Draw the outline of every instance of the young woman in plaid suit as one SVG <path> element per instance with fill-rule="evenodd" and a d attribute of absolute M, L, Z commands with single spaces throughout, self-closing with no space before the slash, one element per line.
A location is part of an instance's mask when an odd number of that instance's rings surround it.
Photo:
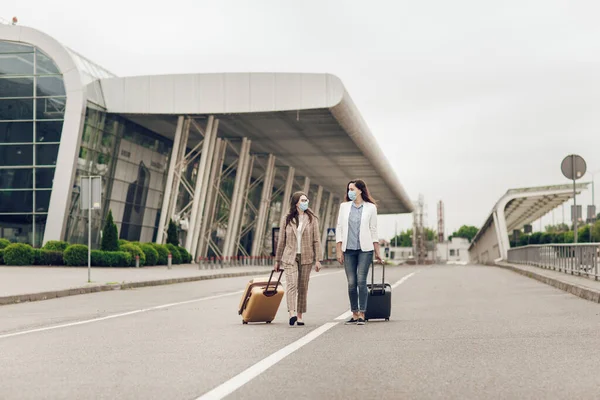
<path fill-rule="evenodd" d="M 304 325 L 302 318 L 307 308 L 307 296 L 309 279 L 313 263 L 315 263 L 315 269 L 318 273 L 321 268 L 322 253 L 321 248 L 318 218 L 308 207 L 309 201 L 305 193 L 297 192 L 292 195 L 289 212 L 283 221 L 280 227 L 276 256 L 275 270 L 279 271 L 282 263 L 286 276 L 286 296 L 290 327 L 295 324 Z"/>

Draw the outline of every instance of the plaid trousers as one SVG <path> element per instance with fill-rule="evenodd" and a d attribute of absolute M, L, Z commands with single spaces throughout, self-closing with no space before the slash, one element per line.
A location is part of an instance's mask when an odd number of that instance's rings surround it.
<path fill-rule="evenodd" d="M 286 298 L 288 311 L 301 313 L 305 313 L 307 309 L 307 300 L 308 284 L 312 268 L 312 264 L 301 265 L 301 254 L 297 254 L 296 259 L 294 264 L 282 263 L 283 265 L 286 277 Z"/>

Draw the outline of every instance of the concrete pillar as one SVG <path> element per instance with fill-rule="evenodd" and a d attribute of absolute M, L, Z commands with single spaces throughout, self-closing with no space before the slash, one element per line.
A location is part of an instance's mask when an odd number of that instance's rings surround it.
<path fill-rule="evenodd" d="M 196 228 L 201 194 L 204 184 L 203 180 L 207 162 L 209 158 L 209 150 L 212 139 L 213 129 L 214 117 L 210 115 L 205 132 L 203 146 L 196 179 L 189 226 L 188 233 L 186 240 L 185 247 L 189 252 L 192 247 L 193 234 Z"/>
<path fill-rule="evenodd" d="M 163 201 L 157 234 L 156 243 L 162 243 L 164 230 L 167 219 L 170 207 L 170 201 L 174 177 L 175 167 L 179 157 L 179 149 L 182 135 L 184 120 L 184 116 L 179 116 L 175 133 L 174 144 L 171 153 L 168 172 L 167 173 L 167 181 L 165 187 L 165 192 L 163 197 Z"/>
<path fill-rule="evenodd" d="M 321 204 L 322 201 L 323 187 L 319 185 L 318 188 L 316 199 L 314 203 L 313 213 L 314 212 L 319 218 L 320 214 Z"/>
<path fill-rule="evenodd" d="M 268 158 L 266 171 L 263 183 L 263 187 L 257 220 L 255 228 L 255 233 L 253 242 L 251 256 L 259 256 L 262 254 L 265 230 L 266 230 L 267 220 L 269 210 L 273 191 L 273 185 L 275 174 L 275 158 L 271 153 Z"/>
<path fill-rule="evenodd" d="M 173 189 L 170 197 L 169 204 L 168 218 L 172 218 L 176 211 L 179 190 L 183 172 L 181 170 L 185 164 L 187 145 L 189 139 L 190 129 L 191 120 L 187 117 L 184 122 L 182 139 L 180 143 L 179 150 L 179 156 L 177 162 L 175 166 L 175 173 L 173 185 Z"/>
<path fill-rule="evenodd" d="M 223 256 L 232 256 L 236 254 L 234 242 L 237 242 L 237 235 L 239 224 L 239 219 L 241 219 L 242 209 L 244 204 L 245 188 L 247 181 L 247 173 L 250 166 L 250 156 L 249 152 L 251 144 L 251 141 L 246 138 L 243 138 L 238 164 L 238 169 L 236 172 L 236 176 L 229 215 L 227 232 L 226 234 L 223 252 Z"/>
<path fill-rule="evenodd" d="M 198 248 L 195 257 L 205 257 L 208 250 L 208 241 L 207 236 L 210 235 L 216 211 L 216 206 L 218 198 L 223 166 L 228 143 L 217 137 L 215 145 L 211 172 L 207 188 L 206 206 L 204 212 L 202 229 L 200 235 Z"/>
<path fill-rule="evenodd" d="M 290 200 L 292 193 L 294 182 L 295 172 L 295 168 L 289 167 L 283 195 L 281 214 L 280 221 L 287 215 L 290 207 Z"/>
<path fill-rule="evenodd" d="M 310 190 L 310 179 L 309 177 L 305 177 L 304 185 L 303 190 L 303 191 L 308 197 Z"/>
<path fill-rule="evenodd" d="M 206 197 L 208 192 L 210 173 L 212 169 L 212 163 L 214 156 L 214 152 L 218 130 L 219 121 L 218 119 L 213 122 L 212 132 L 210 136 L 210 142 L 208 147 L 207 160 L 204 170 L 203 180 L 202 178 L 203 186 L 199 201 L 197 217 L 191 245 L 190 253 L 195 256 L 198 246 L 200 233 L 203 226 L 203 218 L 206 201 Z"/>
<path fill-rule="evenodd" d="M 323 256 L 326 250 L 325 248 L 327 236 L 327 228 L 330 227 L 332 219 L 333 201 L 333 197 L 334 199 L 333 193 L 329 193 L 327 204 L 321 228 L 322 228 L 322 236 L 321 241 Z"/>

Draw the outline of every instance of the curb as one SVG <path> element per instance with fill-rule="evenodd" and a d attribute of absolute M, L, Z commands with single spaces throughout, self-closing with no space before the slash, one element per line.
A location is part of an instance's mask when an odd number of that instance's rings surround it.
<path fill-rule="evenodd" d="M 506 269 L 536 280 L 574 295 L 586 300 L 596 303 L 600 303 L 600 291 L 576 284 L 567 282 L 540 274 L 528 270 L 524 270 L 514 265 L 502 263 L 496 263 L 495 266 Z"/>
<path fill-rule="evenodd" d="M 53 291 L 35 293 L 0 297 L 0 306 L 29 302 L 48 300 L 57 298 L 78 295 L 117 290 L 123 290 L 135 288 L 166 285 L 191 282 L 224 278 L 242 277 L 247 276 L 252 276 L 264 273 L 266 271 L 250 271 L 246 272 L 242 272 L 218 274 L 156 280 L 149 281 L 131 282 L 122 284 L 93 286 L 68 289 Z"/>

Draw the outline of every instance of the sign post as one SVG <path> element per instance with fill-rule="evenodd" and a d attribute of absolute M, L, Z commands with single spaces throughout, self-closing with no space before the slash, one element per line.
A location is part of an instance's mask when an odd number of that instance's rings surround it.
<path fill-rule="evenodd" d="M 88 283 L 91 283 L 91 238 L 92 210 L 101 209 L 102 193 L 102 178 L 99 176 L 89 176 L 87 177 L 81 177 L 80 191 L 80 196 L 81 202 L 80 206 L 82 210 L 88 210 Z"/>
<path fill-rule="evenodd" d="M 564 158 L 561 164 L 561 169 L 564 176 L 568 179 L 573 179 L 573 191 L 574 207 L 575 211 L 573 221 L 574 219 L 574 243 L 578 243 L 578 217 L 576 199 L 576 180 L 581 178 L 585 174 L 587 166 L 585 161 L 580 155 L 571 154 Z"/>

